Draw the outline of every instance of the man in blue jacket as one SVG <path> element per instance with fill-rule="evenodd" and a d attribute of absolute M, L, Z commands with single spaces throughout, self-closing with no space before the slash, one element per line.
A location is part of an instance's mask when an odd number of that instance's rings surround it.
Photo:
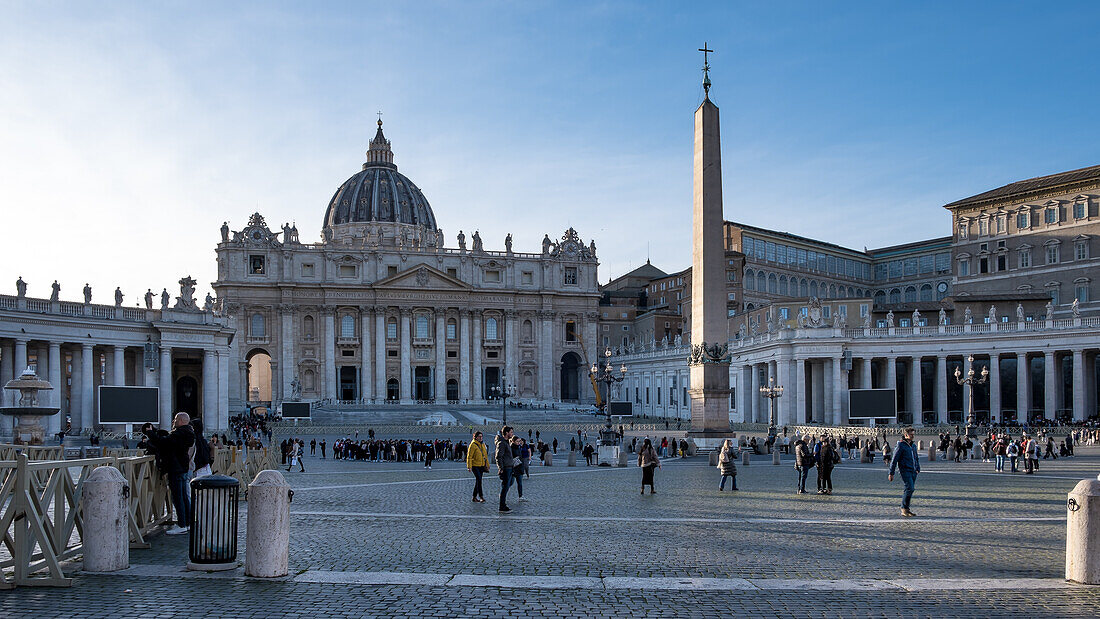
<path fill-rule="evenodd" d="M 898 442 L 888 475 L 888 481 L 893 481 L 895 469 L 899 470 L 904 486 L 902 501 L 902 516 L 911 517 L 915 515 L 909 508 L 911 499 L 915 489 L 915 480 L 920 471 L 918 452 L 913 444 L 914 428 L 908 427 L 903 432 L 903 439 Z"/>

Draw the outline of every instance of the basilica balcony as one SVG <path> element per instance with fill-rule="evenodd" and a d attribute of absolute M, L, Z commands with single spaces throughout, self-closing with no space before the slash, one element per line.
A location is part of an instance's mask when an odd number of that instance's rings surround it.
<path fill-rule="evenodd" d="M 266 336 L 257 336 L 249 335 L 246 339 L 246 344 L 251 345 L 265 345 L 270 343 L 270 338 Z"/>
<path fill-rule="evenodd" d="M 435 342 L 433 338 L 428 337 L 426 338 L 421 337 L 417 337 L 412 339 L 412 345 L 415 346 L 427 347 L 434 346 Z"/>
<path fill-rule="evenodd" d="M 503 344 L 503 340 L 499 339 L 485 339 L 482 344 L 486 347 L 501 347 Z"/>
<path fill-rule="evenodd" d="M 342 345 L 349 346 L 358 345 L 359 341 L 359 337 L 340 337 L 336 340 L 338 345 Z"/>

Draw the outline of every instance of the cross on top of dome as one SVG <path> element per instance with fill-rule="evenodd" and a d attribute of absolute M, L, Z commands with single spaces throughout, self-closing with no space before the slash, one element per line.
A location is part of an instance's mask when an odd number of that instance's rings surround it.
<path fill-rule="evenodd" d="M 369 148 L 367 152 L 367 161 L 364 165 L 364 169 L 373 165 L 387 164 L 391 167 L 397 168 L 393 163 L 393 154 L 389 140 L 385 138 L 382 128 L 381 112 L 379 112 L 379 118 L 377 122 L 378 128 L 375 136 L 370 142 Z"/>

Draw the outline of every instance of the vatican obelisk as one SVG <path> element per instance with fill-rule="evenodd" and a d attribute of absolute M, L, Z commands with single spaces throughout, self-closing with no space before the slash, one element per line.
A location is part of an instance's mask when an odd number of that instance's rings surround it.
<path fill-rule="evenodd" d="M 710 439 L 730 436 L 729 414 L 730 391 L 726 297 L 725 252 L 722 233 L 723 215 L 719 114 L 718 108 L 709 98 L 709 65 L 706 54 L 713 51 L 704 46 L 704 99 L 695 112 L 694 141 L 692 303 L 690 371 L 691 436 L 709 448 Z"/>

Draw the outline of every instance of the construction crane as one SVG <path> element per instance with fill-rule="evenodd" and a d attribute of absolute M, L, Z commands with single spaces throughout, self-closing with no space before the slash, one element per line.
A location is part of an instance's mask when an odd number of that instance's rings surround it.
<path fill-rule="evenodd" d="M 579 330 L 577 330 L 576 334 L 582 348 L 582 355 L 585 365 L 585 370 L 594 391 L 597 410 L 603 408 L 603 402 L 599 387 L 594 375 L 591 370 L 592 366 L 587 357 L 586 344 Z"/>

